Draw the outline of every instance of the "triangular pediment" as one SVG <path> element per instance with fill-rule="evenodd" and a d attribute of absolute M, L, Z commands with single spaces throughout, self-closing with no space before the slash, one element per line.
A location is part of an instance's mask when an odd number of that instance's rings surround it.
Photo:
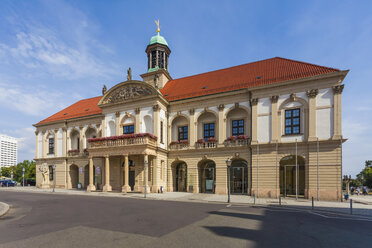
<path fill-rule="evenodd" d="M 149 96 L 158 94 L 156 90 L 151 86 L 144 82 L 132 80 L 130 81 L 122 82 L 113 87 L 109 91 L 108 90 L 97 105 L 108 105 L 125 102 L 131 100 L 136 99 L 140 99 Z"/>

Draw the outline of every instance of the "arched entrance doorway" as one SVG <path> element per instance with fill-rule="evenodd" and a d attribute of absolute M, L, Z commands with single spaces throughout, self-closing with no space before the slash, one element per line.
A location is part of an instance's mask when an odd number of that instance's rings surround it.
<path fill-rule="evenodd" d="M 199 175 L 200 189 L 200 193 L 215 193 L 216 177 L 216 167 L 215 162 L 210 160 L 208 160 L 200 162 L 199 167 Z"/>
<path fill-rule="evenodd" d="M 69 175 L 70 175 L 71 184 L 71 188 L 77 188 L 78 183 L 79 179 L 79 171 L 78 166 L 77 166 L 73 164 L 70 167 Z"/>
<path fill-rule="evenodd" d="M 234 160 L 231 165 L 230 170 L 230 190 L 232 194 L 247 194 L 248 190 L 248 163 L 244 160 Z"/>
<path fill-rule="evenodd" d="M 179 162 L 175 164 L 172 169 L 173 171 L 173 187 L 175 192 L 187 192 L 187 164 L 184 162 Z"/>
<path fill-rule="evenodd" d="M 129 160 L 129 181 L 128 183 L 131 189 L 131 191 L 134 191 L 135 181 L 135 165 L 133 161 L 134 160 Z M 125 178 L 125 170 L 123 170 L 123 178 Z M 122 167 L 125 168 L 125 162 L 123 162 Z"/>
<path fill-rule="evenodd" d="M 302 156 L 297 156 L 297 162 L 298 166 L 296 171 L 296 155 L 290 155 L 285 157 L 280 160 L 280 194 L 285 197 L 296 197 L 296 185 L 298 190 L 298 196 L 304 196 L 305 190 L 305 160 Z"/>

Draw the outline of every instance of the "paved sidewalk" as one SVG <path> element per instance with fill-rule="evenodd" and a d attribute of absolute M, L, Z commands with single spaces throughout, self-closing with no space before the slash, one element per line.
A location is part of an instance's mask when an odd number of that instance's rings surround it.
<path fill-rule="evenodd" d="M 253 205 L 279 207 L 287 207 L 306 210 L 312 210 L 312 200 L 302 199 L 297 200 L 293 198 L 282 198 L 280 203 L 278 199 L 268 198 L 261 198 L 255 199 L 251 196 L 235 195 L 231 195 L 231 204 L 236 205 Z M 169 193 L 158 194 L 148 193 L 146 199 L 190 202 L 227 203 L 227 195 L 207 194 L 197 194 L 182 192 L 167 192 Z M 126 194 L 118 192 L 91 192 L 89 193 L 84 190 L 77 190 L 55 189 L 55 194 L 83 195 L 88 196 L 118 197 L 139 198 L 144 199 L 144 193 L 128 193 Z M 350 202 L 348 201 L 341 202 L 327 201 L 314 201 L 314 210 L 333 213 L 350 214 Z M 372 204 L 359 203 L 363 200 L 372 203 L 372 196 L 352 196 L 353 202 L 353 209 L 352 211 L 353 215 L 359 215 L 372 217 Z M 51 189 L 39 189 L 35 187 L 11 187 L 7 188 L 0 188 L 0 190 L 25 192 L 36 193 L 44 193 L 53 194 Z"/>
<path fill-rule="evenodd" d="M 0 217 L 1 217 L 7 213 L 9 209 L 9 205 L 5 203 L 1 202 L 0 203 Z"/>

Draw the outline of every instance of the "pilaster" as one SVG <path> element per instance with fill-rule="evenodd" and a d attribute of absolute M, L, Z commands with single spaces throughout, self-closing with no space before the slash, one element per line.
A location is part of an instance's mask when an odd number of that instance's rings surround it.
<path fill-rule="evenodd" d="M 345 85 L 337 85 L 332 87 L 334 95 L 334 133 L 332 139 L 340 139 L 342 138 L 341 113 L 342 113 L 341 108 L 342 100 L 341 102 L 342 97 L 342 93 L 344 86 Z"/>
<path fill-rule="evenodd" d="M 130 186 L 129 185 L 129 162 L 128 155 L 124 155 L 124 175 L 125 173 L 124 180 L 124 186 L 122 188 L 122 192 L 125 193 L 130 192 L 131 190 Z"/>
<path fill-rule="evenodd" d="M 190 109 L 189 112 L 190 116 L 190 120 L 189 127 L 190 127 L 189 134 L 189 143 L 190 147 L 194 147 L 195 146 L 196 138 L 196 133 L 195 116 L 195 111 L 194 109 Z"/>
<path fill-rule="evenodd" d="M 39 131 L 37 131 L 39 130 L 35 131 L 36 142 L 36 146 L 35 153 L 36 151 L 35 158 L 39 158 L 39 141 L 38 137 Z"/>
<path fill-rule="evenodd" d="M 258 122 L 257 110 L 258 98 L 253 98 L 255 99 L 251 99 L 252 113 L 252 143 L 254 144 L 258 142 L 257 135 L 257 120 Z"/>
<path fill-rule="evenodd" d="M 141 132 L 140 129 L 140 108 L 136 108 L 135 111 L 136 116 L 135 117 L 135 133 L 139 133 Z"/>
<path fill-rule="evenodd" d="M 93 178 L 93 157 L 89 157 L 89 184 L 87 188 L 87 192 L 95 191 L 96 189 L 95 185 L 92 183 L 94 183 Z"/>
<path fill-rule="evenodd" d="M 120 113 L 118 110 L 115 114 L 116 118 L 115 125 L 116 123 L 116 135 L 120 135 L 124 132 L 120 132 Z"/>
<path fill-rule="evenodd" d="M 225 108 L 224 104 L 220 104 L 218 107 L 219 112 L 218 113 L 218 142 L 219 144 L 223 144 L 226 138 L 226 121 L 224 118 L 224 108 Z"/>
<path fill-rule="evenodd" d="M 312 89 L 306 91 L 307 96 L 309 99 L 309 133 L 308 140 L 310 141 L 314 141 L 317 139 L 316 128 L 316 97 L 318 93 L 318 89 Z"/>
<path fill-rule="evenodd" d="M 160 122 L 159 109 L 159 105 L 157 104 L 155 105 L 153 105 L 154 121 L 154 135 L 158 137 L 158 138 L 157 142 L 160 143 Z"/>
<path fill-rule="evenodd" d="M 277 95 L 275 95 L 270 97 L 271 103 L 271 142 L 273 143 L 278 141 L 278 127 L 280 124 L 278 117 L 278 109 L 277 104 L 279 96 Z"/>

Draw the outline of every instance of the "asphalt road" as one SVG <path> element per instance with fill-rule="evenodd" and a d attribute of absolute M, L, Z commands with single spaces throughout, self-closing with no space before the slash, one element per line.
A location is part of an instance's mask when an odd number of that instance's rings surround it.
<path fill-rule="evenodd" d="M 372 220 L 344 216 L 316 214 L 306 211 L 301 211 L 286 209 L 240 206 L 221 204 L 192 203 L 107 197 L 99 197 L 75 195 L 43 194 L 0 191 L 0 200 L 11 205 L 11 210 L 0 219 L 0 247 L 144 247 L 325 247 L 370 247 L 372 243 Z"/>

